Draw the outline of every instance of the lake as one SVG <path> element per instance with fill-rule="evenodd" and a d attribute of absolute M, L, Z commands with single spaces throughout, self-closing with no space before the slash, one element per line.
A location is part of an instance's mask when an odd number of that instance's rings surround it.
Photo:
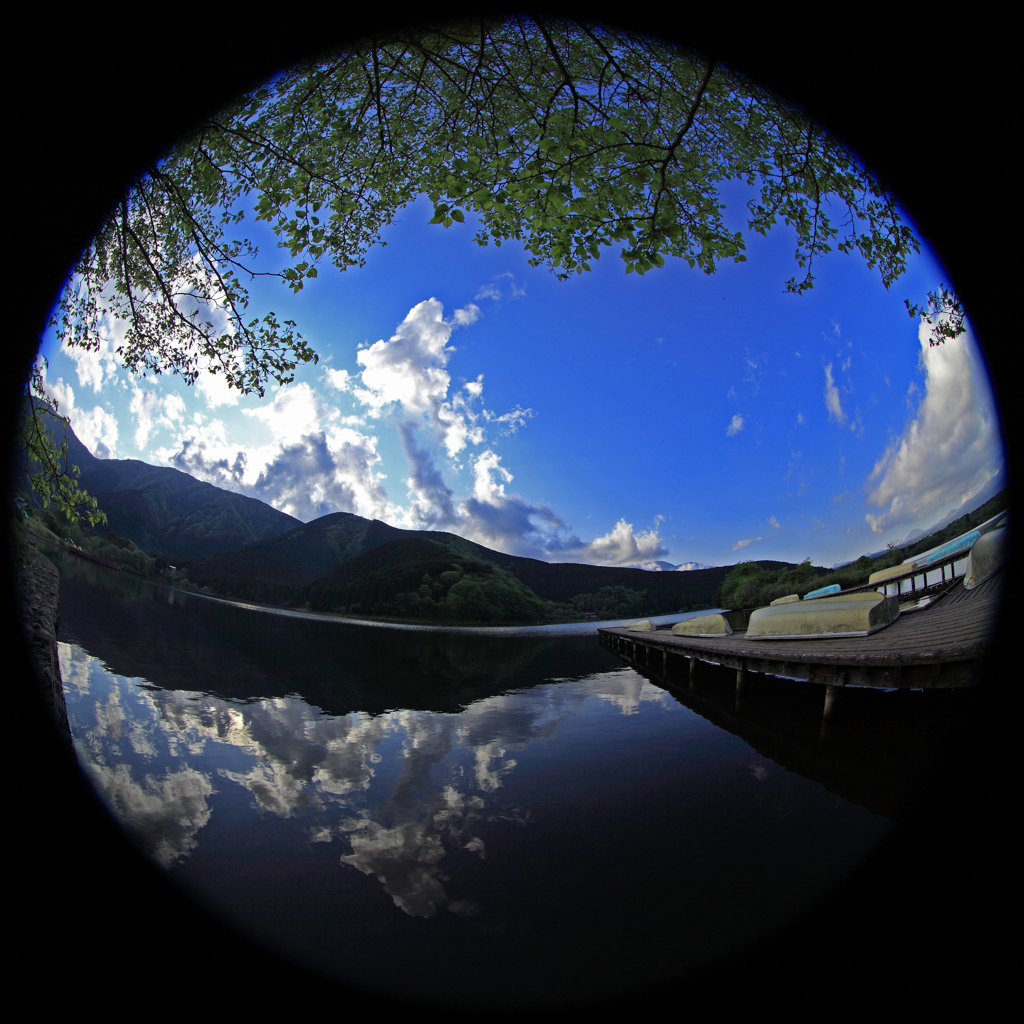
<path fill-rule="evenodd" d="M 884 751 L 877 734 L 860 751 L 849 735 L 878 714 L 877 705 L 850 703 L 849 725 L 826 750 L 816 753 L 818 695 L 794 683 L 771 703 L 790 725 L 762 719 L 739 729 L 726 696 L 698 710 L 599 646 L 596 635 L 388 629 L 255 611 L 150 584 L 57 554 L 62 577 L 59 652 L 69 717 L 81 768 L 133 841 L 190 899 L 282 958 L 359 991 L 454 1006 L 548 1006 L 621 995 L 693 976 L 779 930 L 836 889 L 887 838 L 941 745 L 910 746 L 898 737 Z M 951 695 L 870 693 L 872 700 Z"/>

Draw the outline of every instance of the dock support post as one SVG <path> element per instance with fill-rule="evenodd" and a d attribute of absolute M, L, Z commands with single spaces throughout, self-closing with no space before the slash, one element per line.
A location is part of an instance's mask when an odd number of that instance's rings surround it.
<path fill-rule="evenodd" d="M 696 679 L 698 659 L 692 656 L 688 658 L 689 664 L 689 676 L 688 683 L 690 691 L 694 691 L 696 687 Z"/>
<path fill-rule="evenodd" d="M 822 718 L 821 728 L 819 738 L 819 742 L 824 742 L 827 738 L 829 722 L 833 715 L 837 699 L 843 685 L 841 681 L 839 685 L 826 685 L 826 690 Z"/>
<path fill-rule="evenodd" d="M 747 671 L 745 666 L 739 666 L 736 671 L 735 694 L 734 707 L 736 712 L 739 712 L 742 694 L 746 683 L 746 673 Z"/>

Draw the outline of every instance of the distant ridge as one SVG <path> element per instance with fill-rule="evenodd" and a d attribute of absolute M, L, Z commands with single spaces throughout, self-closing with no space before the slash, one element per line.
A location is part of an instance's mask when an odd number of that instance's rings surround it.
<path fill-rule="evenodd" d="M 1005 488 L 1006 484 L 1005 470 L 1001 470 L 991 479 L 974 495 L 962 503 L 958 508 L 950 510 L 944 517 L 924 530 L 918 529 L 913 530 L 895 546 L 900 547 L 905 547 L 942 529 L 959 518 L 979 508 Z"/>
<path fill-rule="evenodd" d="M 701 569 L 714 568 L 716 566 L 692 561 L 682 563 L 677 565 L 661 560 L 653 560 L 626 566 L 629 568 L 638 568 L 647 571 L 691 571 Z"/>
<path fill-rule="evenodd" d="M 138 460 L 97 459 L 68 428 L 61 426 L 54 432 L 58 442 L 67 438 L 70 461 L 80 466 L 82 487 L 97 498 L 109 521 L 98 529 L 129 539 L 148 554 L 173 559 L 191 583 L 225 597 L 291 606 L 334 601 L 351 606 L 403 605 L 421 596 L 423 605 L 446 603 L 450 613 L 453 599 L 464 609 L 475 608 L 474 618 L 485 618 L 484 612 L 503 607 L 505 615 L 536 620 L 536 599 L 577 606 L 580 598 L 595 598 L 607 604 L 642 604 L 650 615 L 713 607 L 721 583 L 732 568 L 689 563 L 650 562 L 638 567 L 549 562 L 501 553 L 447 532 L 406 530 L 348 512 L 333 513 L 305 524 L 265 503 L 198 480 L 179 470 L 149 465 Z M 756 563 L 773 570 L 789 563 L 767 560 Z M 478 587 L 486 591 L 486 600 L 479 598 Z M 449 573 L 461 574 L 459 585 Z"/>
<path fill-rule="evenodd" d="M 958 529 L 965 531 L 980 525 L 985 519 L 998 514 L 1001 509 L 1009 508 L 1009 494 L 998 484 L 1005 484 L 1005 475 L 1001 472 L 989 482 L 996 486 L 987 485 L 975 495 L 961 504 L 959 508 L 948 513 L 940 520 L 925 530 L 915 529 L 891 548 L 909 555 L 919 554 L 926 549 L 929 543 L 936 544 L 949 539 L 956 531 L 949 532 L 951 527 L 963 520 Z M 888 549 L 866 554 L 869 559 L 876 559 L 886 554 Z M 830 566 L 835 571 L 851 564 L 855 559 Z"/>
<path fill-rule="evenodd" d="M 334 513 L 298 526 L 282 535 L 234 550 L 188 561 L 188 578 L 195 584 L 235 598 L 271 603 L 303 602 L 311 583 L 387 543 L 391 568 L 405 556 L 411 561 L 423 559 L 423 540 L 443 547 L 459 557 L 482 561 L 506 571 L 542 599 L 561 602 L 608 587 L 624 587 L 634 591 L 646 591 L 653 604 L 673 612 L 683 607 L 709 607 L 729 567 L 711 567 L 690 572 L 651 572 L 642 568 L 599 566 L 577 563 L 554 563 L 501 553 L 447 532 L 405 530 L 349 513 Z M 777 567 L 787 563 L 765 562 L 766 566 Z"/>

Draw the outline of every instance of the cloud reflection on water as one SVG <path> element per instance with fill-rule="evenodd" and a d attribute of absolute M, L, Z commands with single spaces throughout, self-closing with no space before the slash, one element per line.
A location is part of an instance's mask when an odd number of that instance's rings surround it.
<path fill-rule="evenodd" d="M 249 814 L 305 821 L 304 843 L 337 842 L 349 851 L 339 855 L 340 864 L 377 878 L 396 906 L 411 916 L 430 917 L 442 906 L 456 914 L 474 915 L 479 909 L 473 901 L 449 897 L 440 867 L 448 852 L 461 851 L 486 859 L 485 827 L 492 821 L 527 823 L 531 812 L 499 793 L 519 763 L 514 753 L 551 739 L 589 699 L 620 715 L 633 715 L 644 702 L 677 707 L 668 695 L 628 668 L 596 673 L 583 680 L 558 680 L 477 700 L 458 713 L 399 710 L 378 714 L 327 715 L 296 696 L 239 702 L 194 692 L 163 689 L 107 672 L 102 663 L 73 644 L 59 644 L 61 667 L 79 756 L 101 796 L 152 857 L 167 868 L 194 853 L 217 810 L 216 794 L 231 786 L 249 792 Z"/>

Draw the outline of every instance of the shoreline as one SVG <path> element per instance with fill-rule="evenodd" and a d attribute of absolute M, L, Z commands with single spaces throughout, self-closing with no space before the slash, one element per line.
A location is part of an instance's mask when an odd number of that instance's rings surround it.
<path fill-rule="evenodd" d="M 262 613 L 352 625 L 431 632 L 466 632 L 493 636 L 524 635 L 550 636 L 559 635 L 596 635 L 599 629 L 607 627 L 625 626 L 637 620 L 637 616 L 613 620 L 589 620 L 555 623 L 519 624 L 458 624 L 443 622 L 414 622 L 341 615 L 334 613 L 291 608 L 231 598 L 137 575 L 98 558 L 73 546 L 62 546 L 32 531 L 28 531 L 34 536 L 58 550 L 77 556 L 104 568 L 119 572 L 153 586 L 179 593 Z M 647 617 L 653 623 L 664 625 L 720 609 L 702 609 Z"/>
<path fill-rule="evenodd" d="M 638 620 L 634 617 L 618 620 L 591 620 L 561 623 L 486 625 L 412 622 L 345 616 L 328 612 L 309 611 L 229 598 L 196 590 L 181 588 L 164 582 L 135 577 L 146 583 L 182 594 L 229 605 L 251 611 L 317 621 L 333 622 L 342 624 L 430 632 L 466 632 L 487 635 L 583 635 L 596 634 L 600 628 L 626 625 Z M 665 624 L 696 615 L 706 614 L 709 609 L 649 617 L 652 623 Z"/>
<path fill-rule="evenodd" d="M 56 639 L 59 622 L 59 589 L 60 575 L 58 569 L 38 548 L 35 543 L 29 542 L 31 560 L 16 572 L 16 586 L 19 599 L 18 611 L 28 656 L 35 675 L 39 693 L 62 743 L 73 753 L 74 747 L 65 702 Z"/>

